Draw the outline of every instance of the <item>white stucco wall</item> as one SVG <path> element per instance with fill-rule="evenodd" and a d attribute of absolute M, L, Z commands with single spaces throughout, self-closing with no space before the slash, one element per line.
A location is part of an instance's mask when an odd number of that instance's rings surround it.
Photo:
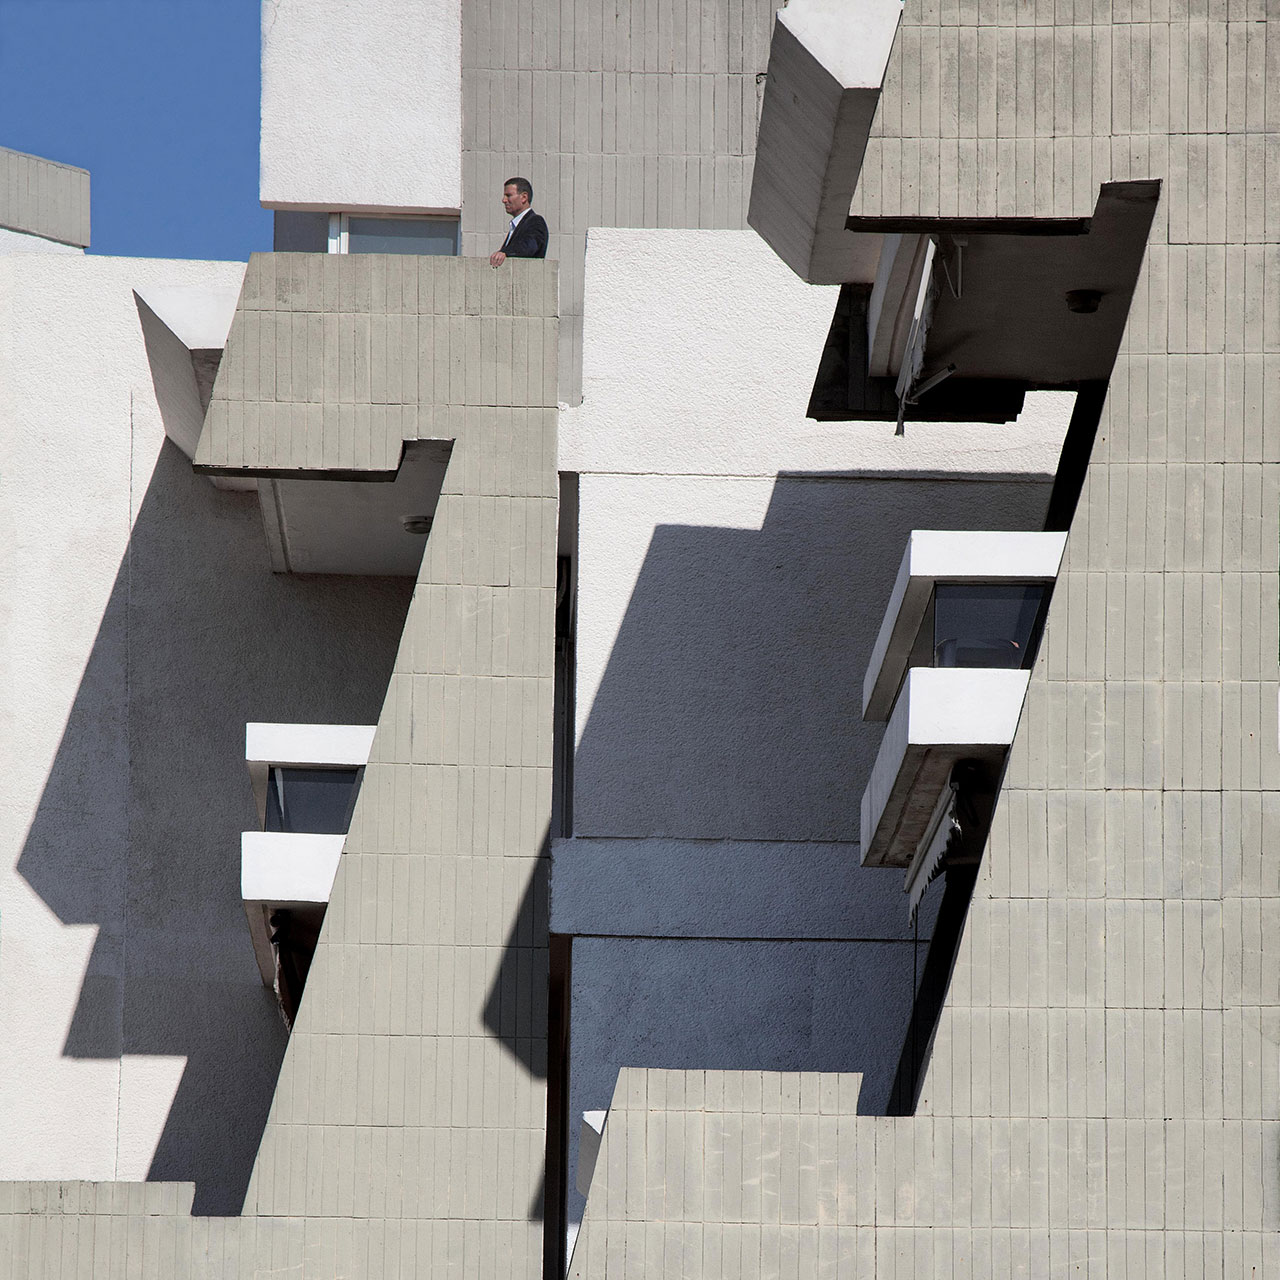
<path fill-rule="evenodd" d="M 576 708 L 579 746 L 575 826 L 581 835 L 827 840 L 857 838 L 857 794 L 840 769 L 870 766 L 880 729 L 860 724 L 859 694 L 864 671 L 911 528 L 1038 529 L 1074 399 L 1070 393 L 1035 393 L 1016 424 L 909 424 L 899 438 L 892 423 L 818 423 L 805 417 L 817 363 L 831 322 L 838 290 L 800 282 L 753 232 L 592 229 L 588 239 L 582 405 L 562 411 L 560 466 L 582 473 Z M 760 794 L 772 752 L 792 770 L 774 803 Z M 834 702 L 847 703 L 845 722 L 830 719 Z M 661 777 L 663 753 L 674 756 L 669 779 Z"/>
<path fill-rule="evenodd" d="M 205 1211 L 235 1211 L 265 1114 L 284 1038 L 272 996 L 261 984 L 240 899 L 240 832 L 254 825 L 255 809 L 244 757 L 245 723 L 250 720 L 368 722 L 376 719 L 407 601 L 406 587 L 377 580 L 290 580 L 272 575 L 255 494 L 217 491 L 166 441 L 134 293 L 157 298 L 173 317 L 178 299 L 237 291 L 244 264 L 26 255 L 0 260 L 0 727 L 0 1180 L 193 1178 Z"/>
<path fill-rule="evenodd" d="M 461 0 L 381 0 L 373 7 L 344 0 L 262 0 L 260 200 L 268 207 L 300 207 L 333 210 L 378 207 L 432 211 L 457 210 L 461 204 Z"/>
<path fill-rule="evenodd" d="M 818 363 L 832 320 L 838 290 L 801 282 L 753 231 L 699 231 L 592 228 L 587 239 L 582 404 L 561 414 L 560 468 L 567 471 L 769 476 L 781 470 L 830 471 L 1053 474 L 1074 398 L 1070 393 L 1033 393 L 1019 421 L 1009 424 L 907 424 L 905 436 L 894 437 L 894 423 L 820 423 L 805 418 Z"/>
<path fill-rule="evenodd" d="M 993 481 L 885 478 L 627 476 L 586 474 L 580 481 L 576 715 L 575 834 L 582 837 L 830 841 L 858 839 L 858 802 L 884 727 L 861 720 L 862 680 L 912 527 L 1035 529 L 1042 523 L 1049 486 L 1034 480 Z"/>
<path fill-rule="evenodd" d="M 595 936 L 574 943 L 571 1114 L 608 1105 L 619 1065 L 863 1070 L 870 1108 L 887 1098 L 930 921 L 910 933 L 901 873 L 858 867 L 859 803 L 884 727 L 861 720 L 861 680 L 912 528 L 1039 529 L 1074 397 L 1034 396 L 1018 424 L 909 425 L 900 439 L 891 423 L 816 423 L 804 417 L 838 291 L 802 284 L 752 232 L 592 230 L 588 236 L 582 406 L 561 412 L 560 467 L 580 472 L 574 841 L 556 846 L 552 905 Z M 562 889 L 561 873 L 591 880 Z M 765 878 L 791 877 L 771 895 Z M 571 1179 L 578 1136 L 570 1126 Z"/>

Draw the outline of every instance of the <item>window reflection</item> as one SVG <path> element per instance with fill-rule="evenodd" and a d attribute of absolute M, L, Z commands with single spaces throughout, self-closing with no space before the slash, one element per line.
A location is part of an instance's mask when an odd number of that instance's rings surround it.
<path fill-rule="evenodd" d="M 939 584 L 935 589 L 932 611 L 933 666 L 943 668 L 982 668 L 1017 669 L 1030 665 L 1031 643 L 1045 593 L 1045 584 Z"/>
<path fill-rule="evenodd" d="M 459 221 L 451 218 L 384 218 L 350 215 L 348 219 L 347 252 L 352 253 L 383 253 L 451 256 L 458 253 Z"/>

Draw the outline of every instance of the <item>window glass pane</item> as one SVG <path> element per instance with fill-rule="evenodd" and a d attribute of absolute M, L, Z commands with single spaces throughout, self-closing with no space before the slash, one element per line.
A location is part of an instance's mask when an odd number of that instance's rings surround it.
<path fill-rule="evenodd" d="M 326 252 L 328 247 L 328 232 L 329 214 L 322 212 L 292 211 L 275 211 L 274 216 L 273 250 L 277 252 Z"/>
<path fill-rule="evenodd" d="M 459 221 L 451 218 L 383 218 L 351 215 L 348 219 L 348 253 L 385 253 L 439 255 L 457 255 L 458 249 Z"/>
<path fill-rule="evenodd" d="M 359 769 L 312 769 L 277 767 L 270 770 L 265 830 L 270 831 L 322 834 L 343 834 L 347 832 L 359 779 Z"/>
<path fill-rule="evenodd" d="M 935 588 L 934 609 L 934 665 L 938 667 L 999 668 L 1015 669 L 1028 665 L 1033 631 L 1045 589 L 1043 584 L 940 584 Z"/>

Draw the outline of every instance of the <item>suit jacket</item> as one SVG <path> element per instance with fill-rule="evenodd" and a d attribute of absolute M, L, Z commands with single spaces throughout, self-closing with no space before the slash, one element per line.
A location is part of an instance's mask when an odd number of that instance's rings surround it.
<path fill-rule="evenodd" d="M 549 235 L 547 224 L 542 217 L 530 209 L 522 218 L 507 240 L 501 247 L 501 251 L 510 257 L 531 258 L 545 258 L 548 245 Z"/>

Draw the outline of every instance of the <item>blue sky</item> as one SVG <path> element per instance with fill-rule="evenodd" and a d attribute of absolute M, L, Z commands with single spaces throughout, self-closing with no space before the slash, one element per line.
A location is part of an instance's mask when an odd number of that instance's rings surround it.
<path fill-rule="evenodd" d="M 92 252 L 129 256 L 245 259 L 252 250 L 271 248 L 271 220 L 258 201 L 259 0 L 0 0 L 0 145 L 85 167 L 91 171 Z"/>

